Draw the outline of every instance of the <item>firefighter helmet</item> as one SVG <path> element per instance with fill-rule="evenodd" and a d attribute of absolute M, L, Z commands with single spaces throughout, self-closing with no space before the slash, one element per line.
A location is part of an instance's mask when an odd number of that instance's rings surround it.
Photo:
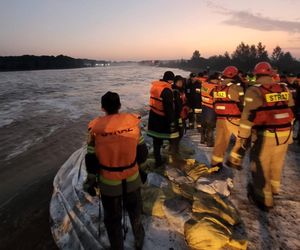
<path fill-rule="evenodd" d="M 237 68 L 234 66 L 229 66 L 225 68 L 222 74 L 224 77 L 228 78 L 232 78 L 236 76 L 239 72 Z"/>
<path fill-rule="evenodd" d="M 274 72 L 271 66 L 268 62 L 259 62 L 255 67 L 253 73 L 255 75 L 267 75 L 271 76 L 275 73 Z"/>

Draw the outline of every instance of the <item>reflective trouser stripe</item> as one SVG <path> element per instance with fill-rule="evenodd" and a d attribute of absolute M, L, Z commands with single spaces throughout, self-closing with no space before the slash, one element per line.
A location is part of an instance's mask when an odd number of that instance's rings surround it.
<path fill-rule="evenodd" d="M 243 157 L 241 155 L 235 152 L 231 152 L 230 155 L 232 157 L 239 160 Z"/>
<path fill-rule="evenodd" d="M 214 155 L 212 157 L 212 161 L 216 162 L 220 163 L 218 162 L 223 162 L 224 157 L 223 159 L 223 157 L 219 157 Z"/>
<path fill-rule="evenodd" d="M 271 185 L 272 189 L 272 192 L 277 194 L 278 192 L 279 194 L 280 188 L 280 181 L 270 180 Z"/>
<path fill-rule="evenodd" d="M 253 190 L 256 196 L 259 200 L 261 202 L 266 206 L 273 206 L 273 193 L 268 191 L 265 191 L 255 188 Z"/>
<path fill-rule="evenodd" d="M 95 147 L 91 146 L 88 145 L 87 148 L 87 153 L 90 154 L 94 154 L 95 152 Z"/>
<path fill-rule="evenodd" d="M 142 135 L 139 140 L 139 144 L 145 143 L 144 142 L 144 137 Z"/>

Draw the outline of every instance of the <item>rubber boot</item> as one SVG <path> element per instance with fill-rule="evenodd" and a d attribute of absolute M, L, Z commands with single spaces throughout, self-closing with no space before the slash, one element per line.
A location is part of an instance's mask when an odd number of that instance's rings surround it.
<path fill-rule="evenodd" d="M 155 165 L 156 167 L 160 167 L 164 162 L 162 161 L 161 152 L 162 140 L 158 139 L 153 139 L 153 150 L 155 161 Z"/>
<path fill-rule="evenodd" d="M 206 127 L 203 126 L 201 131 L 201 135 L 200 144 L 205 144 L 206 142 Z"/>
<path fill-rule="evenodd" d="M 207 147 L 214 147 L 214 141 L 213 132 L 213 128 L 208 127 L 206 130 L 206 139 Z"/>

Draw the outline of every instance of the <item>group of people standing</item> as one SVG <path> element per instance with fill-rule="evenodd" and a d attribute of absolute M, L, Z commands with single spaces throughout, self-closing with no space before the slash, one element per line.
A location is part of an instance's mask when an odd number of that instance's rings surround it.
<path fill-rule="evenodd" d="M 225 165 L 238 169 L 242 168 L 242 162 L 247 149 L 250 148 L 250 170 L 252 174 L 252 179 L 248 186 L 248 195 L 261 209 L 268 210 L 273 206 L 273 196 L 279 193 L 281 173 L 288 146 L 293 140 L 292 129 L 295 118 L 299 118 L 300 79 L 288 74 L 286 84 L 280 81 L 269 63 L 262 62 L 255 65 L 252 77 L 244 77 L 235 66 L 227 66 L 222 73 L 216 73 L 209 75 L 207 71 L 197 74 L 191 73 L 189 79 L 174 75 L 171 71 L 165 72 L 162 79 L 153 82 L 150 91 L 150 106 L 147 135 L 153 138 L 153 149 L 155 161 L 155 167 L 163 167 L 166 162 L 173 165 L 183 160 L 180 156 L 179 146 L 180 140 L 186 129 L 194 129 L 201 134 L 201 143 L 213 148 L 210 166 L 222 171 Z M 148 150 L 140 130 L 140 117 L 126 113 L 119 113 L 121 106 L 119 95 L 113 92 L 108 92 L 101 98 L 101 106 L 106 115 L 97 117 L 88 124 L 88 132 L 87 153 L 85 157 L 87 172 L 96 177 L 100 189 L 101 199 L 104 210 L 104 222 L 112 249 L 124 249 L 124 240 L 127 230 L 124 212 L 128 212 L 135 239 L 135 249 L 142 249 L 145 233 L 141 222 L 142 202 L 140 187 L 145 178 L 143 172 L 139 169 L 139 165 L 147 160 Z M 164 159 L 161 154 L 161 150 L 164 140 L 169 140 L 169 159 Z M 223 161 L 233 135 L 235 139 L 235 144 L 229 154 L 227 161 Z M 95 195 L 94 189 L 88 189 L 89 194 Z M 298 133 L 298 144 L 300 138 Z"/>
<path fill-rule="evenodd" d="M 273 205 L 273 195 L 279 194 L 281 175 L 285 157 L 288 147 L 293 141 L 293 126 L 300 117 L 300 76 L 289 74 L 280 77 L 268 62 L 260 62 L 255 67 L 251 76 L 246 76 L 234 66 L 228 66 L 222 72 L 208 75 L 206 71 L 197 74 L 191 73 L 189 79 L 185 80 L 180 76 L 174 76 L 173 72 L 167 70 L 161 80 L 153 82 L 150 91 L 150 109 L 147 135 L 153 138 L 154 155 L 157 168 L 168 160 L 161 157 L 161 147 L 164 140 L 169 140 L 170 146 L 171 163 L 180 160 L 179 142 L 184 130 L 196 128 L 201 135 L 200 143 L 213 148 L 210 166 L 220 170 L 227 166 L 240 170 L 243 166 L 243 159 L 248 149 L 250 149 L 250 168 L 252 179 L 248 186 L 248 197 L 259 207 L 264 210 L 269 210 Z M 226 161 L 225 157 L 232 137 L 235 142 Z M 300 146 L 300 134 L 298 130 L 297 140 Z"/>

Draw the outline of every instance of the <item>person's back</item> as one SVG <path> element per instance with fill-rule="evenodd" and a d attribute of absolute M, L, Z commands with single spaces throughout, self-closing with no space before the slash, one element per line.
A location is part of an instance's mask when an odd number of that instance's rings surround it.
<path fill-rule="evenodd" d="M 102 108 L 106 115 L 97 117 L 89 123 L 88 130 L 89 130 L 88 149 L 86 157 L 86 166 L 89 173 L 93 173 L 99 175 L 99 183 L 102 203 L 104 210 L 104 221 L 112 249 L 123 249 L 123 236 L 122 225 L 122 211 L 124 216 L 125 208 L 128 212 L 136 242 L 136 248 L 141 249 L 143 244 L 144 232 L 141 222 L 142 203 L 140 191 L 141 181 L 138 165 L 146 160 L 148 151 L 140 132 L 140 118 L 132 114 L 118 112 L 121 106 L 118 93 L 108 92 L 101 99 Z"/>

